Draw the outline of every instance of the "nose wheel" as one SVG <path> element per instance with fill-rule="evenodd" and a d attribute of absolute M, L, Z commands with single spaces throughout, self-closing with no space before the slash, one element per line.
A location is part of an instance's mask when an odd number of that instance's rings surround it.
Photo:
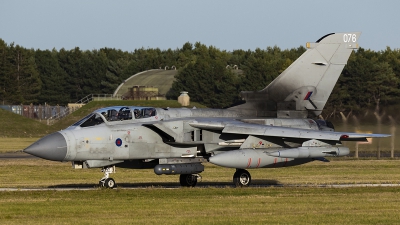
<path fill-rule="evenodd" d="M 113 189 L 116 185 L 115 180 L 112 178 L 108 178 L 104 180 L 103 179 L 99 181 L 99 185 L 102 187 L 109 188 Z"/>
<path fill-rule="evenodd" d="M 111 166 L 113 167 L 105 167 L 100 171 L 104 172 L 104 176 L 99 182 L 100 187 L 104 187 L 113 189 L 114 188 L 116 187 L 116 183 L 114 179 L 113 178 L 109 178 L 109 174 L 111 173 L 115 173 L 115 166 Z"/>

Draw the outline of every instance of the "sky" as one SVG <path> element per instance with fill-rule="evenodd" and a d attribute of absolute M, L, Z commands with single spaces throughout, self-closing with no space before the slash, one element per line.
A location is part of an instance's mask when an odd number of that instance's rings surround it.
<path fill-rule="evenodd" d="M 112 0 L 58 0 L 0 0 L 0 38 L 9 44 L 14 43 L 26 48 L 41 49 L 71 49 L 78 47 L 82 50 L 92 50 L 107 47 L 131 52 L 139 48 L 159 48 L 163 50 L 181 48 L 187 41 L 193 44 L 197 42 L 223 50 L 231 51 L 236 49 L 251 50 L 258 48 L 264 49 L 275 45 L 282 49 L 296 48 L 309 42 L 314 42 L 328 33 L 362 31 L 359 46 L 376 51 L 385 50 L 387 46 L 393 49 L 400 49 L 400 1 L 394 0 L 358 0 L 253 0 L 203 0 L 199 1 L 177 0 Z"/>

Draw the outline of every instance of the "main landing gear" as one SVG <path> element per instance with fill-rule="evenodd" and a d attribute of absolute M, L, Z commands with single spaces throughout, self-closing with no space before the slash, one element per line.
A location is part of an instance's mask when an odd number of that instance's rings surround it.
<path fill-rule="evenodd" d="M 181 174 L 180 177 L 180 182 L 181 186 L 186 187 L 193 187 L 197 184 L 197 180 L 198 178 L 201 179 L 201 176 L 198 174 Z"/>
<path fill-rule="evenodd" d="M 236 171 L 233 176 L 233 182 L 236 187 L 246 187 L 250 185 L 251 181 L 251 177 L 250 173 L 246 170 L 242 169 L 236 169 Z M 111 173 L 115 173 L 115 166 L 111 166 L 109 167 L 105 167 L 100 171 L 104 172 L 104 176 L 99 182 L 100 187 L 110 188 L 112 189 L 116 187 L 116 183 L 114 179 L 109 177 L 110 172 Z M 201 180 L 200 174 L 180 174 L 180 179 L 179 179 L 181 186 L 186 187 L 195 187 L 199 178 Z"/>
<path fill-rule="evenodd" d="M 233 182 L 236 187 L 246 187 L 250 185 L 251 181 L 251 177 L 250 173 L 246 170 L 242 169 L 236 169 L 236 171 L 233 176 Z M 197 184 L 197 180 L 202 178 L 199 174 L 181 174 L 180 177 L 180 182 L 181 186 L 186 187 L 193 187 Z"/>
<path fill-rule="evenodd" d="M 100 187 L 104 187 L 113 189 L 114 188 L 116 187 L 116 184 L 114 179 L 113 178 L 109 178 L 109 174 L 111 173 L 115 173 L 115 166 L 111 166 L 109 167 L 105 167 L 100 171 L 104 172 L 104 176 L 99 182 Z"/>
<path fill-rule="evenodd" d="M 236 169 L 236 173 L 235 171 L 233 178 L 233 182 L 236 187 L 245 187 L 250 185 L 251 181 L 251 177 L 250 173 L 246 170 L 242 169 Z"/>

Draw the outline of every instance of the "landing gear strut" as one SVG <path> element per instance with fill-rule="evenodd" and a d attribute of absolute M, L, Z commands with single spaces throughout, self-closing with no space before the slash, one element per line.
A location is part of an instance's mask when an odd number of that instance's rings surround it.
<path fill-rule="evenodd" d="M 197 179 L 200 178 L 201 180 L 201 176 L 197 174 L 181 174 L 180 177 L 180 182 L 181 186 L 188 187 L 194 187 L 197 183 Z"/>
<path fill-rule="evenodd" d="M 111 189 L 116 187 L 116 184 L 114 179 L 113 178 L 109 178 L 109 174 L 111 173 L 115 173 L 115 166 L 111 166 L 109 167 L 105 167 L 100 171 L 104 172 L 104 176 L 99 182 L 100 187 L 102 187 L 111 188 Z"/>
<path fill-rule="evenodd" d="M 236 187 L 242 187 L 249 186 L 251 182 L 251 177 L 250 173 L 246 170 L 242 169 L 237 169 L 235 173 L 234 174 L 233 178 L 233 182 Z"/>

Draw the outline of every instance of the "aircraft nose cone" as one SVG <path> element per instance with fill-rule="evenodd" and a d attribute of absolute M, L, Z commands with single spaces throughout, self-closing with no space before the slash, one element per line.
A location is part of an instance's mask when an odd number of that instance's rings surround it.
<path fill-rule="evenodd" d="M 23 150 L 23 152 L 42 158 L 50 160 L 59 161 L 63 161 L 66 156 L 67 152 L 67 143 L 64 137 L 61 133 L 57 132 L 56 132 L 42 138 Z"/>

